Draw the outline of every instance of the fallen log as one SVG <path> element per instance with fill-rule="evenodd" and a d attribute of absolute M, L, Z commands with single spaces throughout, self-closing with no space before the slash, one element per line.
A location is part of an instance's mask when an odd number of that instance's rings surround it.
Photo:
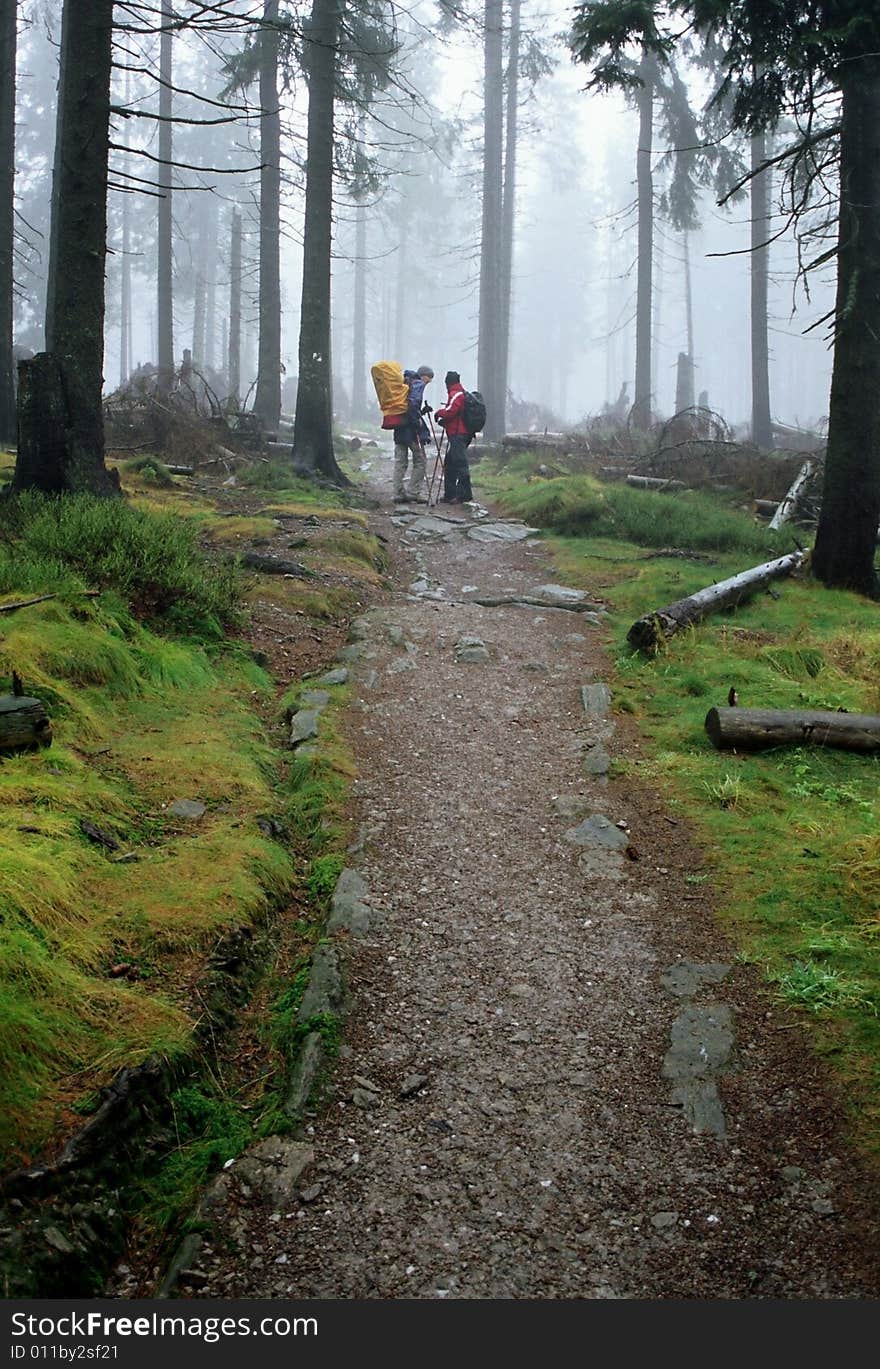
<path fill-rule="evenodd" d="M 627 484 L 633 487 L 654 490 L 679 490 L 687 488 L 682 481 L 666 478 L 652 477 L 629 474 L 626 478 Z"/>
<path fill-rule="evenodd" d="M 241 565 L 269 574 L 287 575 L 305 579 L 311 579 L 316 577 L 316 572 L 298 562 L 274 557 L 270 555 L 254 552 L 246 552 L 241 559 Z"/>
<path fill-rule="evenodd" d="M 626 639 L 634 649 L 646 651 L 656 648 L 660 643 L 719 609 L 737 605 L 774 580 L 790 574 L 802 564 L 807 554 L 800 550 L 750 569 L 728 579 L 700 590 L 690 596 L 643 616 L 632 625 Z"/>
<path fill-rule="evenodd" d="M 0 752 L 15 752 L 51 746 L 52 736 L 52 727 L 42 701 L 22 695 L 0 696 Z"/>
<path fill-rule="evenodd" d="M 754 499 L 754 505 L 756 514 L 768 518 L 772 517 L 777 511 L 779 507 L 779 502 L 775 500 L 761 499 Z"/>
<path fill-rule="evenodd" d="M 808 459 L 803 464 L 790 488 L 779 505 L 769 524 L 769 530 L 776 530 L 791 517 L 803 490 L 811 478 L 814 470 L 814 462 Z"/>
<path fill-rule="evenodd" d="M 754 750 L 788 744 L 801 745 L 807 744 L 829 746 L 860 752 L 880 751 L 880 716 L 830 711 L 752 709 L 736 707 L 713 707 L 706 715 L 705 728 L 715 748 L 722 749 Z"/>

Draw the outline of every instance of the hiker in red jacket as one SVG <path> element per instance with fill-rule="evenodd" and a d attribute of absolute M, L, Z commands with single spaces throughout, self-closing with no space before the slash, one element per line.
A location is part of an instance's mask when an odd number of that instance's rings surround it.
<path fill-rule="evenodd" d="M 469 432 L 464 420 L 465 391 L 458 372 L 450 370 L 445 377 L 447 392 L 447 404 L 435 411 L 435 416 L 446 432 L 448 445 L 444 466 L 444 492 L 441 502 L 452 503 L 466 503 L 472 501 L 472 494 L 467 449 L 473 439 L 473 434 Z"/>

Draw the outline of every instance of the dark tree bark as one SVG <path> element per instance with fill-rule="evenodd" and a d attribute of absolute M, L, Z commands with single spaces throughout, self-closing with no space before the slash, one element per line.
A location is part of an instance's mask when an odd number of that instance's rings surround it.
<path fill-rule="evenodd" d="M 230 265 L 230 289 L 228 355 L 228 392 L 238 406 L 240 400 L 241 380 L 241 330 L 242 264 L 242 224 L 241 215 L 237 210 L 233 210 L 231 228 Z"/>
<path fill-rule="evenodd" d="M 0 0 L 0 442 L 12 445 L 16 440 L 16 410 L 13 353 L 14 252 L 14 193 L 17 0 Z"/>
<path fill-rule="evenodd" d="M 500 376 L 499 387 L 504 397 L 505 405 L 509 386 L 511 319 L 513 290 L 512 271 L 513 264 L 516 184 L 516 164 L 518 121 L 520 28 L 521 0 L 510 0 L 510 27 L 508 43 L 505 146 L 502 217 L 501 298 Z"/>
<path fill-rule="evenodd" d="M 486 402 L 487 418 L 484 436 L 487 441 L 497 441 L 504 435 L 506 395 L 501 371 L 503 236 L 502 227 L 503 183 L 503 0 L 485 0 L 484 31 L 484 128 L 478 355 L 478 387 Z"/>
<path fill-rule="evenodd" d="M 651 417 L 653 248 L 653 230 L 654 206 L 652 156 L 653 138 L 653 111 L 655 60 L 650 55 L 644 54 L 638 71 L 644 85 L 638 90 L 639 132 L 637 160 L 638 237 L 635 388 L 632 418 L 634 426 L 644 429 L 650 425 Z"/>
<path fill-rule="evenodd" d="M 157 362 L 160 388 L 169 389 L 173 381 L 174 367 L 173 304 L 173 193 L 170 188 L 173 172 L 171 165 L 173 150 L 172 42 L 173 11 L 168 0 L 161 0 L 159 115 L 158 153 L 161 163 L 158 180 L 167 188 L 160 191 L 161 197 L 158 201 L 157 246 Z"/>
<path fill-rule="evenodd" d="M 751 305 L 752 442 L 765 451 L 774 447 L 770 405 L 768 326 L 768 289 L 771 175 L 768 170 L 753 176 L 750 185 L 751 225 L 751 269 L 750 273 Z M 767 157 L 767 134 L 761 133 L 751 138 L 751 169 L 754 173 Z"/>
<path fill-rule="evenodd" d="M 194 366 L 199 370 L 204 366 L 205 345 L 205 320 L 206 284 L 203 272 L 198 269 L 195 280 L 192 350 L 192 358 Z"/>
<path fill-rule="evenodd" d="M 204 362 L 208 370 L 213 370 L 217 354 L 217 252 L 209 252 L 205 268 L 207 275 L 205 283 L 205 349 Z M 216 200 L 212 196 L 207 215 L 207 234 L 209 242 L 216 243 L 220 224 L 220 216 L 218 212 Z"/>
<path fill-rule="evenodd" d="M 330 339 L 333 155 L 336 51 L 340 22 L 340 0 L 313 0 L 310 20 L 305 32 L 305 64 L 309 88 L 302 290 L 298 362 L 299 368 L 293 444 L 293 470 L 308 475 L 321 475 L 337 484 L 349 484 L 334 458 L 332 426 L 332 375 Z"/>
<path fill-rule="evenodd" d="M 46 333 L 47 353 L 20 365 L 19 448 L 13 490 L 33 488 L 53 493 L 86 491 L 103 495 L 118 494 L 118 477 L 105 468 L 102 400 L 105 297 L 106 205 L 110 104 L 113 0 L 65 0 L 63 12 Z M 46 444 L 41 441 L 42 410 L 56 414 L 59 437 Z"/>
<path fill-rule="evenodd" d="M 840 145 L 840 193 L 834 359 L 822 504 L 812 561 L 813 573 L 828 586 L 853 590 L 880 598 L 875 556 L 880 509 L 880 355 L 880 57 L 873 53 L 841 65 L 842 115 Z"/>
<path fill-rule="evenodd" d="M 119 384 L 121 388 L 127 383 L 132 367 L 131 342 L 132 303 L 131 246 L 131 196 L 123 192 L 122 203 L 122 254 L 120 292 L 120 323 Z M 125 106 L 130 104 L 131 73 L 126 71 L 125 86 Z M 123 144 L 126 149 L 129 145 L 129 122 L 126 118 L 123 122 Z M 120 173 L 120 180 L 125 184 L 125 173 Z"/>
<path fill-rule="evenodd" d="M 260 129 L 261 159 L 260 203 L 258 375 L 253 409 L 266 429 L 277 432 L 281 413 L 281 306 L 280 283 L 280 219 L 281 197 L 280 156 L 281 123 L 278 90 L 279 35 L 278 30 L 279 0 L 265 0 L 263 15 L 264 26 L 260 38 Z"/>

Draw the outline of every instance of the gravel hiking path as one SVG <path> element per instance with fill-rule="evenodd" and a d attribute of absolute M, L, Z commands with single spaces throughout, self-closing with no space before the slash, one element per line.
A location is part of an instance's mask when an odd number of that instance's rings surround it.
<path fill-rule="evenodd" d="M 345 1041 L 322 1105 L 309 1114 L 296 1142 L 282 1140 L 273 1162 L 238 1160 L 220 1178 L 210 1201 L 213 1229 L 174 1291 L 181 1297 L 382 1298 L 871 1298 L 880 1292 L 877 1213 L 870 1180 L 841 1139 L 839 1099 L 792 1016 L 772 1005 L 755 969 L 738 961 L 713 916 L 701 858 L 680 817 L 639 779 L 614 770 L 614 759 L 638 756 L 638 731 L 607 697 L 602 604 L 563 592 L 539 538 L 479 508 L 392 506 L 389 461 L 384 455 L 373 463 L 374 527 L 388 539 L 396 588 L 354 625 L 347 733 L 359 769 L 351 804 L 357 838 L 345 859 L 365 882 L 370 925 L 359 933 L 336 933 L 347 990 Z"/>

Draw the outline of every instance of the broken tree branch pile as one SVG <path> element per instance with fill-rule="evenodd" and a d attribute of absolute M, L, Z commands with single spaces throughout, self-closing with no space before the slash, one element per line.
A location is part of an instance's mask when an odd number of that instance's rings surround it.
<path fill-rule="evenodd" d="M 880 751 L 880 716 L 829 711 L 750 709 L 735 707 L 713 707 L 706 715 L 705 729 L 714 746 L 719 749 L 754 750 L 787 744 L 828 746 L 865 753 Z"/>
<path fill-rule="evenodd" d="M 799 550 L 745 571 L 733 577 L 700 590 L 694 594 L 643 616 L 632 625 L 626 637 L 631 646 L 641 651 L 651 651 L 683 629 L 696 623 L 716 610 L 737 605 L 776 579 L 789 575 L 801 565 L 807 553 Z"/>

